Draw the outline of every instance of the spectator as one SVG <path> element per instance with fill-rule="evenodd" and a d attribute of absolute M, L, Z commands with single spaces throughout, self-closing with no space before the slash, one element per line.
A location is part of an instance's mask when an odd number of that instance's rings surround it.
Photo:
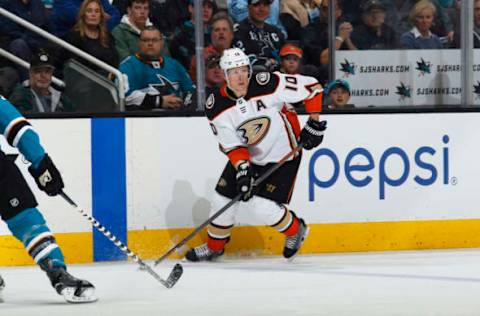
<path fill-rule="evenodd" d="M 474 0 L 473 16 L 474 16 L 473 36 L 474 40 L 473 45 L 474 43 L 474 48 L 480 48 L 480 0 Z M 461 29 L 460 22 L 457 26 L 457 30 L 455 33 L 454 41 L 452 46 L 455 48 L 460 48 L 461 46 L 460 27 Z M 460 14 L 461 6 L 460 8 L 461 2 L 457 0 L 457 9 Z M 458 18 L 458 21 L 460 21 L 460 18 Z"/>
<path fill-rule="evenodd" d="M 324 108 L 330 110 L 337 109 L 341 109 L 354 108 L 354 105 L 348 103 L 350 99 L 351 92 L 350 91 L 350 87 L 349 83 L 345 80 L 341 79 L 336 80 L 331 82 L 326 86 L 325 91 L 326 100 L 324 103 Z"/>
<path fill-rule="evenodd" d="M 301 46 L 305 53 L 305 63 L 317 66 L 318 67 L 328 65 L 328 56 L 329 36 L 328 32 L 329 28 L 328 23 L 328 1 L 323 1 L 320 7 L 320 15 L 316 20 L 309 24 L 302 34 L 301 41 Z M 337 35 L 335 41 L 335 50 L 351 50 L 356 49 L 351 40 L 351 34 L 353 31 L 353 27 L 351 23 L 344 20 L 343 15 L 343 8 L 341 2 L 337 0 L 334 0 L 334 15 L 337 27 Z"/>
<path fill-rule="evenodd" d="M 234 23 L 239 23 L 248 18 L 249 14 L 248 5 L 248 0 L 227 0 L 227 7 L 229 15 L 233 19 Z M 275 26 L 282 31 L 284 37 L 287 37 L 287 33 L 285 29 L 280 20 L 280 0 L 272 0 L 271 2 L 270 11 L 269 15 L 265 22 L 271 25 Z"/>
<path fill-rule="evenodd" d="M 182 98 L 188 100 L 194 91 L 194 86 L 188 74 L 183 66 L 175 60 L 169 57 L 160 55 L 164 44 L 163 37 L 160 31 L 152 25 L 142 30 L 140 35 L 139 52 L 125 59 L 120 65 L 119 69 L 125 76 L 128 82 L 128 90 L 126 93 L 126 104 L 129 109 L 154 109 L 165 108 L 177 109 L 183 106 Z"/>
<path fill-rule="evenodd" d="M 225 12 L 221 12 L 212 17 L 211 38 L 211 44 L 204 48 L 203 53 L 205 61 L 211 54 L 216 54 L 221 56 L 224 50 L 228 48 L 231 48 L 233 39 L 233 23 L 229 16 Z M 196 81 L 196 55 L 194 55 L 191 61 L 189 72 L 192 80 Z"/>
<path fill-rule="evenodd" d="M 176 59 L 187 69 L 189 69 L 192 58 L 195 53 L 195 21 L 194 0 L 189 1 L 188 9 L 190 13 L 190 20 L 186 21 L 176 32 L 170 44 L 170 51 L 172 56 Z M 210 44 L 210 22 L 216 10 L 216 3 L 212 0 L 203 0 L 203 12 L 204 34 L 204 45 L 207 46 Z"/>
<path fill-rule="evenodd" d="M 430 29 L 432 26 L 436 12 L 436 7 L 428 0 L 421 0 L 415 4 L 410 13 L 410 21 L 414 26 L 412 30 L 403 34 L 402 35 L 400 40 L 402 48 L 411 49 L 441 49 L 443 46 L 438 36 L 432 33 Z"/>
<path fill-rule="evenodd" d="M 248 0 L 248 5 L 249 17 L 241 22 L 237 25 L 234 34 L 234 46 L 242 49 L 253 61 L 252 63 L 254 72 L 263 71 L 270 71 L 278 68 L 279 58 L 279 50 L 283 45 L 284 41 L 284 37 L 281 31 L 276 27 L 265 22 L 269 15 L 270 5 L 273 0 Z"/>
<path fill-rule="evenodd" d="M 7 18 L 1 17 L 0 22 L 2 33 L 5 38 L 7 50 L 16 56 L 28 62 L 34 53 L 39 52 L 39 48 L 46 46 L 47 42 L 44 38 L 33 32 L 27 30 L 15 22 Z M 0 6 L 32 24 L 51 33 L 53 27 L 48 18 L 47 12 L 41 0 L 1 0 Z M 21 69 L 20 72 L 23 80 L 28 77 L 28 72 Z"/>
<path fill-rule="evenodd" d="M 118 67 L 118 56 L 115 47 L 114 41 L 107 28 L 106 23 L 106 15 L 101 5 L 100 0 L 85 0 L 81 5 L 77 22 L 68 37 L 68 41 L 75 46 L 106 63 L 116 68 Z M 109 73 L 92 64 L 88 63 L 87 66 L 96 71 L 105 75 Z"/>
<path fill-rule="evenodd" d="M 432 25 L 431 30 L 434 33 L 447 43 L 452 43 L 455 35 L 454 30 L 454 24 L 449 14 L 449 10 L 445 6 L 449 4 L 444 1 L 440 0 L 430 0 L 435 7 L 436 11 L 435 17 Z"/>
<path fill-rule="evenodd" d="M 302 29 L 306 27 L 309 23 L 319 16 L 319 7 L 322 3 L 322 0 L 283 0 L 281 3 L 280 16 L 280 20 L 285 28 L 287 32 L 289 41 L 300 40 L 302 32 Z"/>
<path fill-rule="evenodd" d="M 225 75 L 219 64 L 220 60 L 220 55 L 216 54 L 211 54 L 205 61 L 205 72 L 206 94 L 207 96 L 211 93 L 217 88 L 219 88 L 226 84 Z"/>
<path fill-rule="evenodd" d="M 281 59 L 281 67 L 280 72 L 287 74 L 300 74 L 301 60 L 303 57 L 303 51 L 297 46 L 293 44 L 285 44 L 281 49 L 279 54 Z"/>
<path fill-rule="evenodd" d="M 54 31 L 55 35 L 61 38 L 65 38 L 76 23 L 79 10 L 83 0 L 62 0 L 60 1 L 55 1 L 53 8 L 50 14 L 50 18 L 53 23 Z M 103 8 L 106 13 L 107 26 L 110 32 L 120 21 L 120 14 L 117 8 L 110 4 L 109 0 L 100 0 Z"/>
<path fill-rule="evenodd" d="M 474 36 L 474 48 L 480 48 L 480 0 L 475 0 L 474 3 L 474 13 L 473 11 L 474 17 L 474 28 L 473 32 Z"/>
<path fill-rule="evenodd" d="M 139 49 L 139 41 L 140 33 L 145 27 L 153 25 L 152 24 L 149 19 L 149 0 L 128 0 L 127 7 L 127 14 L 123 15 L 120 24 L 113 29 L 112 34 L 115 39 L 115 46 L 119 56 L 119 60 L 121 61 L 127 57 L 136 53 Z"/>
<path fill-rule="evenodd" d="M 32 57 L 29 74 L 29 79 L 22 84 L 18 84 L 14 89 L 9 99 L 22 113 L 44 113 L 70 111 L 74 110 L 72 103 L 59 91 L 55 89 L 51 86 L 54 68 L 51 58 L 47 53 L 41 51 Z"/>
<path fill-rule="evenodd" d="M 386 24 L 396 31 L 400 35 L 409 31 L 415 25 L 411 23 L 409 17 L 412 7 L 420 0 L 391 1 L 393 0 L 381 0 L 387 9 Z M 429 0 L 436 7 L 436 14 L 431 29 L 431 31 L 439 36 L 444 37 L 447 42 L 452 42 L 454 34 L 454 25 L 448 13 L 447 15 L 447 9 L 442 5 L 445 5 L 442 0 Z"/>
<path fill-rule="evenodd" d="M 351 38 L 353 45 L 360 50 L 375 49 L 394 49 L 398 47 L 398 42 L 397 35 L 394 30 L 385 24 L 386 12 L 386 8 L 383 3 L 378 0 L 366 0 L 361 4 L 362 18 L 362 24 L 356 27 L 352 33 Z"/>
<path fill-rule="evenodd" d="M 163 10 L 157 11 L 154 13 L 155 18 L 155 22 L 158 22 L 159 27 L 161 27 L 161 31 L 165 34 L 171 35 L 187 21 L 192 17 L 189 11 L 188 6 L 191 1 L 189 0 L 166 0 L 164 4 Z"/>

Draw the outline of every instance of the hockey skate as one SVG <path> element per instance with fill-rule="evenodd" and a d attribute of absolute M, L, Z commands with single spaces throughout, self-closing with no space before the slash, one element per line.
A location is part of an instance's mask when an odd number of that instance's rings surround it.
<path fill-rule="evenodd" d="M 72 303 L 87 303 L 94 302 L 98 299 L 95 295 L 95 287 L 88 281 L 75 278 L 67 272 L 65 268 L 61 267 L 53 267 L 48 262 L 40 264 L 40 266 L 47 274 L 47 275 L 50 280 L 52 285 L 58 294 L 62 295 L 67 302 Z"/>
<path fill-rule="evenodd" d="M 305 239 L 307 235 L 308 235 L 309 229 L 306 225 L 303 219 L 299 218 L 299 225 L 297 233 L 295 235 L 288 237 L 286 237 L 285 244 L 283 252 L 283 256 L 289 260 L 293 260 L 294 256 L 297 254 Z"/>
<path fill-rule="evenodd" d="M 209 248 L 207 244 L 206 243 L 204 244 L 196 247 L 189 250 L 186 254 L 185 258 L 189 261 L 195 262 L 202 261 L 211 261 L 217 258 L 222 255 L 223 255 L 224 251 L 224 248 L 220 251 L 213 251 Z"/>

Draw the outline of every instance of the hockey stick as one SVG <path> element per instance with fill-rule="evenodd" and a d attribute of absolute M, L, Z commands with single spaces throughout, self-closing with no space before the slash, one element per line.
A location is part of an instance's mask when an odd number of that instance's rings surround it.
<path fill-rule="evenodd" d="M 154 266 L 158 265 L 162 261 L 175 251 L 181 247 L 194 237 L 194 236 L 228 209 L 242 198 L 242 194 L 239 194 L 236 196 L 224 206 L 193 231 L 186 237 L 154 262 Z M 278 162 L 268 170 L 260 177 L 254 181 L 253 186 L 259 186 L 263 182 L 274 172 L 282 166 L 287 160 L 298 152 L 303 148 L 303 143 L 299 143 L 298 146 L 291 151 L 286 155 Z"/>
<path fill-rule="evenodd" d="M 162 278 L 148 265 L 136 254 L 132 251 L 115 236 L 100 223 L 94 218 L 88 214 L 81 208 L 65 193 L 61 190 L 60 195 L 84 217 L 99 231 L 105 236 L 118 248 L 129 257 L 131 257 L 133 261 L 137 263 L 158 281 L 167 288 L 172 288 L 180 278 L 183 272 L 183 268 L 181 264 L 177 263 L 166 280 Z"/>

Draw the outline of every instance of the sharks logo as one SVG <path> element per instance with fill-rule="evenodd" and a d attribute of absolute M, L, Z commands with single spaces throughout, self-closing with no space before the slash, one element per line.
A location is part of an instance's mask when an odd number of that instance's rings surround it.
<path fill-rule="evenodd" d="M 397 91 L 395 93 L 399 95 L 400 96 L 399 100 L 402 101 L 406 99 L 407 98 L 411 98 L 411 88 L 410 86 L 406 86 L 402 81 L 400 84 L 401 85 L 396 87 Z"/>
<path fill-rule="evenodd" d="M 423 76 L 426 74 L 430 74 L 431 72 L 431 68 L 432 64 L 428 61 L 425 61 L 422 57 L 421 60 L 416 62 L 417 63 L 417 67 L 415 69 L 419 71 L 419 76 Z"/>
<path fill-rule="evenodd" d="M 267 117 L 258 117 L 253 119 L 252 119 L 245 122 L 240 125 L 237 130 L 241 133 L 241 135 L 244 139 L 246 144 L 251 145 L 255 145 L 259 143 L 265 136 L 268 133 L 270 125 L 270 119 Z"/>
<path fill-rule="evenodd" d="M 341 61 L 340 66 L 341 66 L 340 71 L 342 71 L 344 73 L 344 77 L 348 77 L 351 75 L 355 75 L 356 73 L 356 67 L 355 63 L 351 63 L 346 59 L 345 58 L 343 64 Z"/>
<path fill-rule="evenodd" d="M 167 78 L 159 74 L 156 74 L 157 77 L 159 82 L 154 84 L 149 84 L 151 85 L 149 86 L 154 88 L 162 95 L 174 94 L 178 94 L 180 86 L 178 82 L 173 82 L 171 81 Z"/>
<path fill-rule="evenodd" d="M 475 99 L 480 99 L 480 82 L 478 81 L 477 80 L 477 84 L 473 86 L 474 89 Z"/>

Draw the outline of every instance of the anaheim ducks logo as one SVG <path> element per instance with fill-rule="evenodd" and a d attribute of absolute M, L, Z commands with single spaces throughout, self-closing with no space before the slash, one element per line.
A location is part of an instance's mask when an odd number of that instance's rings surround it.
<path fill-rule="evenodd" d="M 261 141 L 264 138 L 268 131 L 270 126 L 270 119 L 267 117 L 258 117 L 245 122 L 240 126 L 236 129 L 241 132 L 243 137 L 248 145 L 255 145 Z"/>

